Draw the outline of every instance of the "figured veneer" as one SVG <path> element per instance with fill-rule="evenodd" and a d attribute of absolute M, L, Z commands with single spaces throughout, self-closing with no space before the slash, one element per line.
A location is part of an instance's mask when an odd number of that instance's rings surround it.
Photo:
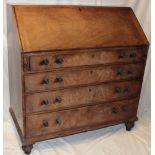
<path fill-rule="evenodd" d="M 24 52 L 57 49 L 82 48 L 106 47 L 109 46 L 133 46 L 149 44 L 140 27 L 136 18 L 135 17 L 131 8 L 111 7 L 104 7 L 70 6 L 15 6 L 15 10 L 16 16 L 18 23 L 19 31 Z"/>
<path fill-rule="evenodd" d="M 38 115 L 31 115 L 26 117 L 26 135 L 27 137 L 32 136 L 41 135 L 58 132 L 62 132 L 66 130 L 71 129 L 94 125 L 103 123 L 116 121 L 125 120 L 129 119 L 136 115 L 137 107 L 137 99 L 132 99 L 134 100 L 123 100 L 118 102 L 114 102 L 97 105 L 90 106 L 73 109 L 54 112 L 52 113 L 46 113 Z M 123 107 L 126 106 L 126 109 Z"/>
<path fill-rule="evenodd" d="M 93 86 L 79 87 L 62 90 L 58 90 L 47 92 L 41 93 L 37 93 L 25 95 L 26 113 L 40 112 L 45 111 L 54 111 L 63 109 L 67 109 L 82 106 L 89 105 L 93 105 L 97 103 L 101 103 L 109 101 L 125 99 L 125 98 L 129 98 L 135 96 L 139 96 L 140 91 L 141 87 L 141 81 L 139 80 L 133 80 L 135 81 L 116 82 L 101 84 Z"/>
<path fill-rule="evenodd" d="M 70 67 L 84 66 L 101 65 L 118 64 L 123 63 L 144 62 L 145 62 L 147 52 L 147 48 L 143 47 L 133 47 L 135 48 L 129 47 L 125 47 L 121 48 L 112 48 L 100 49 L 74 50 L 56 51 L 58 52 L 53 51 L 49 52 L 37 53 L 28 54 L 23 57 L 29 61 L 24 63 L 26 72 L 47 71 L 53 71 L 54 69 L 58 69 Z M 27 69 L 26 66 L 30 66 Z"/>
<path fill-rule="evenodd" d="M 30 154 L 34 143 L 52 138 L 60 137 L 114 125 L 124 123 L 128 132 L 134 127 L 134 123 L 137 119 L 137 111 L 145 65 L 149 44 L 147 39 L 131 8 L 127 7 L 105 7 L 71 6 L 8 5 L 7 24 L 8 51 L 10 98 L 10 113 L 13 119 L 22 142 L 22 148 L 25 154 Z"/>
<path fill-rule="evenodd" d="M 29 74 L 25 75 L 25 92 L 29 92 L 42 91 L 52 90 L 58 88 L 62 88 L 80 85 L 88 85 L 93 83 L 97 83 L 122 80 L 127 80 L 135 78 L 141 78 L 144 72 L 144 65 L 145 64 L 141 63 L 139 64 L 117 65 L 112 66 L 100 67 L 94 67 L 82 69 L 76 70 L 78 69 L 61 71 L 51 72 L 47 72 L 41 73 Z"/>

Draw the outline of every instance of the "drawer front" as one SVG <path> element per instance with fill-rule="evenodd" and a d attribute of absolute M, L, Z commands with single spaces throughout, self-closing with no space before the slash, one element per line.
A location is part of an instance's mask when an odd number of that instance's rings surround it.
<path fill-rule="evenodd" d="M 41 71 L 48 70 L 57 69 L 61 67 L 68 67 L 93 65 L 106 64 L 117 63 L 128 62 L 126 63 L 140 61 L 145 61 L 147 52 L 141 48 L 142 49 L 133 49 L 129 50 L 125 49 L 121 49 L 115 50 L 117 49 L 102 51 L 104 50 L 98 50 L 94 51 L 90 50 L 90 51 L 77 52 L 75 51 L 62 53 L 62 52 L 53 53 L 49 54 L 50 53 L 44 54 L 35 54 L 30 56 L 29 61 L 30 65 L 29 71 Z"/>
<path fill-rule="evenodd" d="M 68 108 L 75 107 L 83 105 L 92 105 L 96 103 L 100 103 L 110 101 L 121 99 L 129 98 L 133 96 L 139 96 L 140 92 L 141 85 L 141 81 L 137 81 L 123 82 L 115 83 L 111 83 L 93 86 L 81 87 L 76 88 L 72 89 L 60 90 L 48 92 L 41 93 L 37 93 L 30 95 L 26 95 L 25 98 L 26 109 L 26 113 L 38 112 L 41 111 L 56 110 Z"/>
<path fill-rule="evenodd" d="M 49 133 L 62 132 L 66 130 L 70 130 L 79 128 L 81 127 L 90 126 L 112 122 L 123 121 L 127 120 L 136 116 L 137 109 L 138 103 L 138 99 L 136 98 L 137 99 L 118 101 L 120 102 L 114 102 L 97 105 L 84 107 L 75 109 L 61 111 L 50 113 L 46 113 L 38 115 L 30 115 L 26 117 L 26 133 L 27 137 L 32 136 L 40 135 L 44 135 Z"/>
<path fill-rule="evenodd" d="M 144 64 L 132 64 L 128 65 L 120 65 L 101 67 L 89 68 L 81 70 L 71 70 L 65 71 L 49 72 L 43 73 L 31 74 L 25 75 L 25 92 L 29 92 L 42 91 L 50 90 L 58 88 L 62 88 L 70 86 L 74 86 L 88 84 L 104 82 L 121 80 L 122 79 L 129 79 L 138 78 L 143 76 L 144 68 Z"/>

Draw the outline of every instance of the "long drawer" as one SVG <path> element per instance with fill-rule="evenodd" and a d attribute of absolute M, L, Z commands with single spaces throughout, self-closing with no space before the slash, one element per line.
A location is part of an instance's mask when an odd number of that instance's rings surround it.
<path fill-rule="evenodd" d="M 137 108 L 138 104 L 138 100 L 136 97 L 135 99 L 129 100 L 123 100 L 118 102 L 114 102 L 103 104 L 96 105 L 92 106 L 83 107 L 75 109 L 66 110 L 50 113 L 46 113 L 38 115 L 31 115 L 26 117 L 26 133 L 27 137 L 32 136 L 40 135 L 44 135 L 50 133 L 61 132 L 67 130 L 76 129 L 81 127 L 90 126 L 112 122 L 119 121 L 125 121 L 130 119 L 134 117 L 136 117 Z"/>
<path fill-rule="evenodd" d="M 119 65 L 100 67 L 95 67 L 76 70 L 71 70 L 52 72 L 38 73 L 25 75 L 25 92 L 29 92 L 42 91 L 50 90 L 58 88 L 62 88 L 70 86 L 86 85 L 87 84 L 98 83 L 102 82 L 115 81 L 123 79 L 130 79 L 142 77 L 144 72 L 144 66 L 143 62 L 138 64 Z"/>
<path fill-rule="evenodd" d="M 81 50 L 67 51 L 47 52 L 42 53 L 32 54 L 25 55 L 24 60 L 24 65 L 28 66 L 26 68 L 25 66 L 25 71 L 35 72 L 36 71 L 43 71 L 48 70 L 53 71 L 51 70 L 61 68 L 68 67 L 94 65 L 104 64 L 121 63 L 129 63 L 139 61 L 145 61 L 147 52 L 146 48 L 128 48 L 130 49 L 124 48 L 114 48 L 108 49 L 108 48 L 105 50 L 101 49 L 89 50 Z"/>
<path fill-rule="evenodd" d="M 98 103 L 121 99 L 129 98 L 135 96 L 139 96 L 141 85 L 141 81 L 133 80 L 135 81 L 122 82 L 114 83 L 110 83 L 92 86 L 82 87 L 78 87 L 73 89 L 59 90 L 48 92 L 31 94 L 29 95 L 25 95 L 26 113 L 30 113 L 34 112 L 58 110 L 68 108 L 75 107 L 83 105 L 93 105 L 94 103 Z"/>

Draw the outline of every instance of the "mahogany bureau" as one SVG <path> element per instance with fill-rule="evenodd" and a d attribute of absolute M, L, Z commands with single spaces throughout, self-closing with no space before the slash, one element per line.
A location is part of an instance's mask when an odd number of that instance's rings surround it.
<path fill-rule="evenodd" d="M 82 132 L 113 125 L 125 122 L 126 130 L 130 131 L 137 119 L 137 111 L 141 88 L 145 65 L 149 43 L 131 8 L 125 7 L 98 7 L 76 6 L 37 6 L 15 5 L 8 5 L 8 41 L 10 96 L 10 111 L 21 139 L 23 151 L 29 155 L 34 143 L 39 141 Z"/>

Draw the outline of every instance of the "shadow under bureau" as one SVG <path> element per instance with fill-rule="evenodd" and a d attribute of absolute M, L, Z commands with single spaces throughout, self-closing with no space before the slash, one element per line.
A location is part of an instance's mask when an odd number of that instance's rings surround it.
<path fill-rule="evenodd" d="M 149 44 L 131 8 L 125 7 L 98 7 L 76 6 L 38 6 L 16 5 L 7 5 L 8 30 L 9 73 L 10 93 L 10 111 L 16 126 L 22 142 L 22 148 L 26 154 L 30 154 L 32 148 L 34 143 L 40 141 L 52 138 L 69 135 L 117 124 L 124 123 L 128 132 L 134 125 L 134 123 L 137 119 L 137 111 L 141 88 L 144 71 L 148 48 Z"/>

